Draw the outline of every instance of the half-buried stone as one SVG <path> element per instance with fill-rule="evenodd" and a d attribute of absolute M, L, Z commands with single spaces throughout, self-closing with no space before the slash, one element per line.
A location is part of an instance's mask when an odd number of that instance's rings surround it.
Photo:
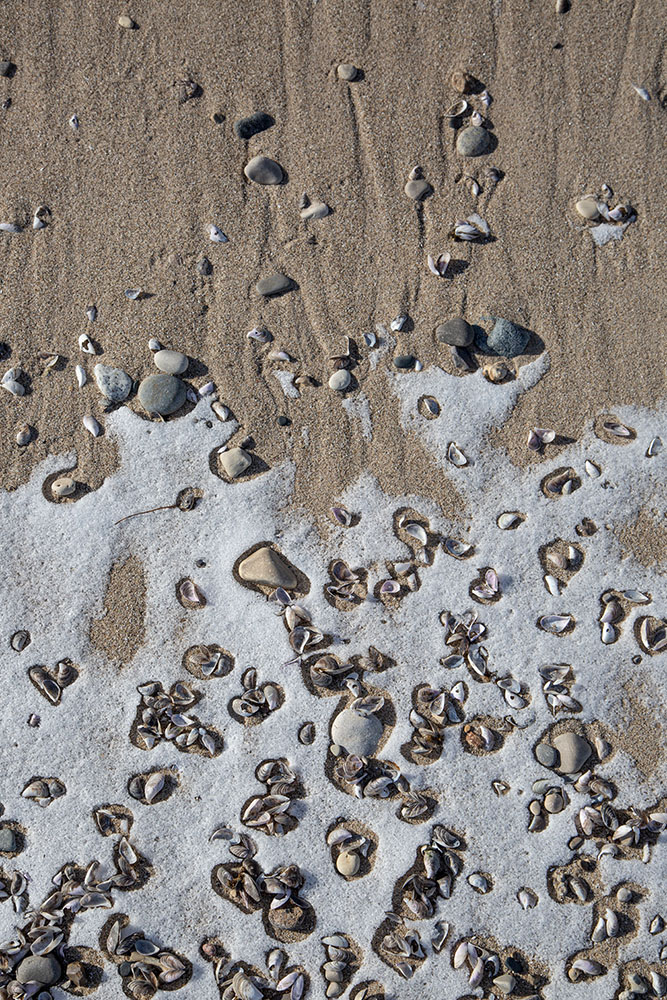
<path fill-rule="evenodd" d="M 452 346 L 459 347 L 465 347 L 471 344 L 474 336 L 473 327 L 462 318 L 456 317 L 443 324 L 438 325 L 435 332 L 437 340 L 442 343 Z"/>
<path fill-rule="evenodd" d="M 244 174 L 250 180 L 258 184 L 265 185 L 276 185 L 282 182 L 284 175 L 282 168 L 277 162 L 265 156 L 258 155 L 252 158 L 244 168 Z"/>
<path fill-rule="evenodd" d="M 571 731 L 564 731 L 554 738 L 553 743 L 560 757 L 557 768 L 561 773 L 569 775 L 575 774 L 583 770 L 592 753 L 592 747 L 585 738 Z"/>
<path fill-rule="evenodd" d="M 383 733 L 383 726 L 380 720 L 373 714 L 362 714 L 351 708 L 343 710 L 333 721 L 331 729 L 332 741 L 345 749 L 348 753 L 363 757 L 373 756 L 378 746 Z"/>
<path fill-rule="evenodd" d="M 456 150 L 459 155 L 466 157 L 474 157 L 482 155 L 489 151 L 491 144 L 491 135 L 488 130 L 481 126 L 468 126 L 459 132 L 456 142 Z"/>
<path fill-rule="evenodd" d="M 52 954 L 44 956 L 29 955 L 21 961 L 15 973 L 17 981 L 22 984 L 30 982 L 36 982 L 44 986 L 54 985 L 62 978 L 62 966 L 56 957 Z"/>
<path fill-rule="evenodd" d="M 129 394 L 132 388 L 132 379 L 127 373 L 118 368 L 111 367 L 101 364 L 97 364 L 94 368 L 94 375 L 99 390 L 104 397 L 112 402 L 120 402 L 125 400 Z"/>
<path fill-rule="evenodd" d="M 172 350 L 163 349 L 158 351 L 153 355 L 153 359 L 156 366 L 161 372 L 174 375 L 182 374 L 188 368 L 188 360 L 187 356 L 180 352 Z"/>
<path fill-rule="evenodd" d="M 416 179 L 414 180 L 409 180 L 404 187 L 405 194 L 413 200 L 418 202 L 422 200 L 432 193 L 432 187 L 425 179 Z"/>
<path fill-rule="evenodd" d="M 256 291 L 261 295 L 265 297 L 270 297 L 282 294 L 292 288 L 292 283 L 291 279 L 280 273 L 276 272 L 259 280 L 256 284 Z"/>
<path fill-rule="evenodd" d="M 238 477 L 250 467 L 252 463 L 252 457 L 245 450 L 240 447 L 234 447 L 218 453 L 218 466 L 220 471 L 225 475 L 227 479 L 232 480 Z"/>
<path fill-rule="evenodd" d="M 234 123 L 233 128 L 235 135 L 242 140 L 248 140 L 253 136 L 271 127 L 274 123 L 274 119 L 269 114 L 262 112 L 256 112 L 248 116 L 240 119 Z"/>
<path fill-rule="evenodd" d="M 528 331 L 503 318 L 490 315 L 481 317 L 480 322 L 490 322 L 494 324 L 488 334 L 479 327 L 476 334 L 476 341 L 479 348 L 487 352 L 510 358 L 520 355 L 526 349 L 530 336 Z"/>
<path fill-rule="evenodd" d="M 138 391 L 138 397 L 141 404 L 147 412 L 162 415 L 169 415 L 182 407 L 186 400 L 186 387 L 181 380 L 170 374 L 157 374 L 149 376 L 141 382 Z"/>
<path fill-rule="evenodd" d="M 241 579 L 251 584 L 268 586 L 274 588 L 281 587 L 286 590 L 294 589 L 298 582 L 296 576 L 280 555 L 266 545 L 249 554 L 238 566 L 238 573 Z"/>

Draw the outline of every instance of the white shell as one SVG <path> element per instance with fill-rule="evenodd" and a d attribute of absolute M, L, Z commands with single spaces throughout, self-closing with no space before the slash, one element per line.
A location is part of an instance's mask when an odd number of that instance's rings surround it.
<path fill-rule="evenodd" d="M 77 381 L 79 388 L 83 387 L 86 383 L 87 379 L 86 373 L 82 366 L 76 364 L 75 369 L 75 373 Z"/>
<path fill-rule="evenodd" d="M 79 347 L 82 352 L 87 353 L 93 355 L 97 353 L 95 348 L 89 337 L 84 332 L 79 336 L 78 341 Z"/>
<path fill-rule="evenodd" d="M 454 442 L 450 442 L 447 451 L 447 459 L 457 467 L 463 467 L 469 463 L 467 458 Z"/>
<path fill-rule="evenodd" d="M 649 101 L 651 100 L 649 92 L 645 88 L 632 84 L 634 91 L 645 101 Z"/>
<path fill-rule="evenodd" d="M 3 378 L 1 383 L 2 387 L 15 396 L 23 396 L 25 392 L 25 389 L 23 385 L 14 379 L 10 378 Z"/>
<path fill-rule="evenodd" d="M 223 244 L 229 242 L 227 237 L 215 224 L 210 224 L 207 228 L 210 241 Z"/>
<path fill-rule="evenodd" d="M 2 222 L 0 225 L 0 231 L 9 233 L 14 234 L 22 232 L 22 227 L 14 223 Z"/>
<path fill-rule="evenodd" d="M 90 415 L 85 415 L 82 421 L 84 428 L 89 431 L 92 436 L 96 437 L 100 435 L 102 429 L 100 425 L 94 417 Z"/>
<path fill-rule="evenodd" d="M 598 478 L 601 474 L 601 468 L 594 463 L 588 459 L 585 463 L 585 470 L 587 474 L 590 478 Z"/>

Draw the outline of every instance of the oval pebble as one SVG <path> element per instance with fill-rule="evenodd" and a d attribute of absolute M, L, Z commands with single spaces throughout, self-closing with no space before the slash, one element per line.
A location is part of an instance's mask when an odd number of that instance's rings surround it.
<path fill-rule="evenodd" d="M 474 157 L 482 155 L 489 151 L 491 143 L 491 136 L 488 130 L 481 126 L 476 126 L 472 125 L 465 128 L 458 133 L 456 144 L 456 150 L 459 155 L 466 157 Z"/>
<path fill-rule="evenodd" d="M 577 213 L 583 218 L 590 221 L 598 220 L 599 216 L 599 213 L 597 201 L 592 198 L 585 198 L 578 201 L 575 206 Z"/>
<path fill-rule="evenodd" d="M 535 749 L 535 755 L 539 763 L 546 767 L 551 768 L 555 767 L 558 763 L 559 759 L 559 754 L 554 748 L 547 744 L 543 743 L 539 743 Z"/>
<path fill-rule="evenodd" d="M 15 972 L 16 980 L 20 983 L 36 982 L 44 986 L 51 986 L 58 982 L 62 975 L 62 968 L 60 962 L 53 954 L 43 956 L 27 955 L 20 963 Z"/>
<path fill-rule="evenodd" d="M 126 15 L 121 15 L 118 19 L 118 24 L 121 28 L 128 29 L 133 29 L 137 26 L 134 21 L 130 16 Z"/>
<path fill-rule="evenodd" d="M 279 184 L 283 181 L 284 174 L 280 165 L 275 161 L 265 156 L 259 155 L 252 158 L 246 165 L 244 169 L 245 176 L 250 180 L 261 185 L 274 185 Z"/>
<path fill-rule="evenodd" d="M 356 79 L 358 72 L 357 68 L 352 64 L 347 64 L 343 63 L 338 65 L 337 70 L 337 74 L 340 79 L 347 82 L 351 82 Z"/>
<path fill-rule="evenodd" d="M 350 386 L 351 378 L 350 373 L 345 369 L 339 369 L 330 376 L 328 383 L 330 388 L 335 391 L 342 392 Z"/>
<path fill-rule="evenodd" d="M 488 335 L 479 327 L 476 337 L 478 346 L 483 350 L 505 357 L 511 358 L 515 357 L 523 352 L 528 342 L 530 336 L 528 331 L 501 317 L 489 316 L 482 316 L 480 322 L 493 322 L 493 326 Z"/>
<path fill-rule="evenodd" d="M 253 136 L 269 128 L 275 123 L 273 117 L 264 112 L 256 112 L 248 116 L 240 119 L 233 123 L 233 128 L 234 132 L 237 137 L 243 140 L 248 140 Z"/>
<path fill-rule="evenodd" d="M 423 179 L 409 180 L 404 187 L 405 194 L 414 201 L 420 201 L 432 193 L 432 186 L 425 180 Z"/>
<path fill-rule="evenodd" d="M 187 356 L 180 352 L 172 350 L 163 349 L 156 352 L 153 356 L 153 360 L 157 368 L 162 372 L 174 375 L 184 373 L 188 366 L 188 360 Z"/>
<path fill-rule="evenodd" d="M 393 358 L 393 363 L 395 367 L 401 370 L 405 370 L 413 368 L 415 364 L 415 357 L 412 355 L 399 355 Z"/>
<path fill-rule="evenodd" d="M 181 380 L 170 374 L 160 374 L 149 376 L 141 382 L 138 391 L 139 402 L 147 412 L 162 415 L 169 415 L 182 407 L 186 400 L 186 387 Z"/>
<path fill-rule="evenodd" d="M 348 851 L 342 851 L 336 860 L 336 868 L 341 875 L 348 877 L 354 876 L 359 871 L 360 863 L 360 859 L 356 853 Z"/>
<path fill-rule="evenodd" d="M 566 731 L 553 738 L 554 747 L 560 758 L 558 768 L 562 773 L 569 774 L 577 773 L 582 770 L 592 753 L 592 748 L 586 739 L 571 731 Z"/>
<path fill-rule="evenodd" d="M 126 372 L 121 369 L 107 366 L 102 364 L 97 364 L 94 368 L 94 375 L 98 389 L 103 396 L 112 402 L 121 402 L 127 398 L 132 388 L 132 379 Z"/>
<path fill-rule="evenodd" d="M 472 326 L 461 317 L 457 317 L 437 326 L 435 331 L 437 340 L 450 346 L 465 347 L 471 344 L 474 336 L 474 332 Z"/>
<path fill-rule="evenodd" d="M 279 295 L 291 289 L 292 283 L 288 277 L 280 273 L 276 272 L 259 280 L 256 284 L 256 290 L 261 296 L 268 297 Z"/>
<path fill-rule="evenodd" d="M 72 495 L 76 489 L 76 481 L 70 477 L 58 477 L 51 485 L 51 492 L 54 497 L 61 498 Z"/>

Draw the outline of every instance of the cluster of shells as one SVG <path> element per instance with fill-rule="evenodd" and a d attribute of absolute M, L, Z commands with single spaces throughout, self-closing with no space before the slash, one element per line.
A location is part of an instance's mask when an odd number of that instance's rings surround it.
<path fill-rule="evenodd" d="M 177 681 L 169 692 L 165 692 L 160 682 L 149 682 L 139 685 L 137 689 L 142 698 L 137 712 L 136 731 L 136 743 L 141 749 L 152 750 L 162 739 L 172 741 L 179 750 L 187 752 L 201 751 L 212 757 L 218 755 L 222 749 L 222 738 L 213 728 L 203 726 L 197 716 L 187 712 L 198 701 L 198 696 L 184 681 Z"/>
<path fill-rule="evenodd" d="M 257 830 L 268 836 L 281 836 L 296 825 L 296 820 L 289 812 L 293 798 L 299 794 L 299 782 L 296 774 L 285 759 L 270 759 L 260 763 L 255 772 L 257 780 L 266 785 L 267 790 L 266 794 L 251 798 L 242 810 L 241 819 L 244 825 Z"/>
<path fill-rule="evenodd" d="M 190 977 L 190 972 L 184 961 L 171 951 L 161 948 L 141 931 L 132 932 L 128 925 L 128 918 L 121 914 L 111 924 L 106 935 L 105 949 L 111 960 L 117 964 L 118 971 L 123 980 L 123 989 L 134 1000 L 150 1000 L 159 989 L 178 989 L 186 985 Z"/>
<path fill-rule="evenodd" d="M 452 964 L 454 969 L 462 970 L 468 977 L 468 986 L 470 991 L 482 988 L 484 996 L 509 996 L 513 994 L 519 995 L 526 1000 L 540 1000 L 540 995 L 535 989 L 535 982 L 537 978 L 516 955 L 507 956 L 503 959 L 497 952 L 471 940 L 463 938 L 457 945 L 452 954 Z"/>
<path fill-rule="evenodd" d="M 321 968 L 326 985 L 325 994 L 327 998 L 336 998 L 341 996 L 346 990 L 353 972 L 352 964 L 354 959 L 354 954 L 348 938 L 339 932 L 322 938 L 322 944 L 325 950 L 326 958 Z"/>
<path fill-rule="evenodd" d="M 259 684 L 256 668 L 248 668 L 243 674 L 241 680 L 243 691 L 239 696 L 234 697 L 231 703 L 231 712 L 241 720 L 258 722 L 263 720 L 280 706 L 282 699 L 279 687 L 273 683 Z"/>
<path fill-rule="evenodd" d="M 28 676 L 37 689 L 51 704 L 56 705 L 60 703 L 64 688 L 70 686 L 78 678 L 78 671 L 70 659 L 63 659 L 56 664 L 53 673 L 47 667 L 40 665 L 35 665 L 28 670 Z"/>

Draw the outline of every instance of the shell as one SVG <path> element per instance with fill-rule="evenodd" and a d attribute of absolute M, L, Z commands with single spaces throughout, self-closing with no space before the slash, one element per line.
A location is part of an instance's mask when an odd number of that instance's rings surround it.
<path fill-rule="evenodd" d="M 228 243 L 228 238 L 215 224 L 208 224 L 207 230 L 210 241 L 223 244 Z"/>
<path fill-rule="evenodd" d="M 496 522 L 499 528 L 506 530 L 512 529 L 517 527 L 523 522 L 524 518 L 519 512 L 513 511 L 515 512 L 504 512 L 499 515 Z"/>
<path fill-rule="evenodd" d="M 81 365 L 75 365 L 75 373 L 77 381 L 78 387 L 81 388 L 84 386 L 87 380 L 87 376 L 85 371 Z"/>
<path fill-rule="evenodd" d="M 83 426 L 93 437 L 97 437 L 102 433 L 102 429 L 100 425 L 94 417 L 90 415 L 85 415 L 82 420 Z"/>
<path fill-rule="evenodd" d="M 461 450 L 453 441 L 448 444 L 447 455 L 447 460 L 457 467 L 465 467 L 468 463 L 468 459 Z"/>
<path fill-rule="evenodd" d="M 93 355 L 97 353 L 96 349 L 94 345 L 88 336 L 84 332 L 79 336 L 78 341 L 79 347 L 82 352 L 87 353 Z"/>

